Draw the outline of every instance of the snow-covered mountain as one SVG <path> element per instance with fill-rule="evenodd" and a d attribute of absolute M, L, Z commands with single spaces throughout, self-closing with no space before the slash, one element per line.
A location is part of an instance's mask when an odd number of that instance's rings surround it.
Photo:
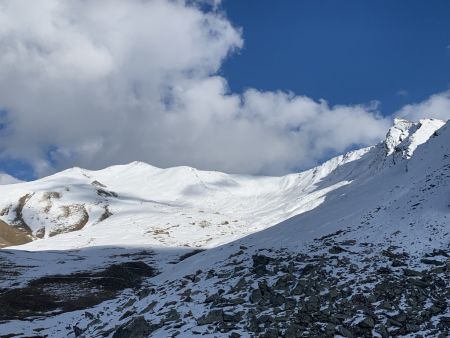
<path fill-rule="evenodd" d="M 139 162 L 93 171 L 75 168 L 32 182 L 0 186 L 0 245 L 9 247 L 0 251 L 2 276 L 0 280 L 0 333 L 22 336 L 38 336 L 189 337 L 197 334 L 214 337 L 264 336 L 268 337 L 339 336 L 345 337 L 449 335 L 450 241 L 450 125 L 440 120 L 405 121 L 397 119 L 382 143 L 334 158 L 317 167 L 301 173 L 278 177 L 255 177 L 202 171 L 187 167 L 161 169 Z"/>

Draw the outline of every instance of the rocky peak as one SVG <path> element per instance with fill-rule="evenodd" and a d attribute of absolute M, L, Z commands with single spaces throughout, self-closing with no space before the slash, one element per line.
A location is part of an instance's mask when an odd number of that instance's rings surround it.
<path fill-rule="evenodd" d="M 389 129 L 384 142 L 386 149 L 387 155 L 398 155 L 402 158 L 409 159 L 413 154 L 416 148 L 427 141 L 435 132 L 445 124 L 445 121 L 434 119 L 425 119 L 418 122 L 414 122 L 399 118 L 395 118 L 394 121 L 394 125 Z"/>

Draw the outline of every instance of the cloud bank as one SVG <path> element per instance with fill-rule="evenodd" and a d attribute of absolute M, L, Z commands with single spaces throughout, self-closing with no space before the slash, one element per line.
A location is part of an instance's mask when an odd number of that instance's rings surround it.
<path fill-rule="evenodd" d="M 243 46 L 242 31 L 231 24 L 216 2 L 213 10 L 205 10 L 197 2 L 180 0 L 74 1 L 40 0 L 2 0 L 0 6 L 0 158 L 25 160 L 31 164 L 38 177 L 74 165 L 95 169 L 114 164 L 140 160 L 162 167 L 184 165 L 236 173 L 279 174 L 312 166 L 331 154 L 343 152 L 350 147 L 374 144 L 382 138 L 390 125 L 390 119 L 381 117 L 374 105 L 329 106 L 326 101 L 319 101 L 285 92 L 263 92 L 250 88 L 243 93 L 230 93 L 225 77 L 217 75 L 224 60 Z M 415 108 L 406 108 L 404 115 L 415 116 Z"/>
<path fill-rule="evenodd" d="M 450 119 L 450 90 L 448 91 L 432 95 L 427 99 L 419 103 L 405 105 L 397 114 L 396 116 L 415 121 L 425 118 L 433 118 L 437 119 L 446 120 Z"/>
<path fill-rule="evenodd" d="M 11 176 L 2 172 L 0 172 L 0 185 L 2 185 L 13 184 L 23 182 Z"/>

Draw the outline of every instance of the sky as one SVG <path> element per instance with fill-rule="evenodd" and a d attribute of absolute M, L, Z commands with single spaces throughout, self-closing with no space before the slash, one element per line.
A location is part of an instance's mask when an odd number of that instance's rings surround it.
<path fill-rule="evenodd" d="M 238 56 L 230 58 L 225 62 L 222 71 L 233 91 L 239 92 L 248 87 L 258 88 L 262 90 L 288 90 L 317 99 L 323 98 L 332 104 L 355 104 L 375 100 L 380 102 L 380 111 L 385 115 L 393 114 L 407 103 L 424 101 L 432 94 L 448 90 L 450 85 L 450 2 L 443 0 L 434 1 L 400 0 L 363 1 L 357 0 L 335 1 L 331 0 L 311 1 L 289 0 L 285 1 L 253 0 L 244 1 L 226 0 L 224 6 L 231 21 L 243 28 L 245 43 Z"/>
<path fill-rule="evenodd" d="M 73 166 L 94 169 L 139 160 L 161 167 L 187 165 L 202 169 L 247 174 L 280 175 L 309 168 L 333 156 L 355 148 L 372 145 L 382 140 L 395 116 L 416 120 L 423 118 L 450 119 L 450 20 L 446 20 L 450 9 L 448 1 L 361 1 L 337 1 L 138 0 L 101 2 L 45 0 L 0 0 L 0 171 L 25 180 L 35 179 Z"/>

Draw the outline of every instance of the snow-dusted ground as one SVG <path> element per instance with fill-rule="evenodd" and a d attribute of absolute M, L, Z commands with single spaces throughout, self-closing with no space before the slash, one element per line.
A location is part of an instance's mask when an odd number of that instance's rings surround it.
<path fill-rule="evenodd" d="M 193 312 L 176 331 L 183 337 L 192 336 L 192 332 L 228 337 L 227 333 L 207 331 L 197 320 L 208 311 L 203 299 L 217 291 L 218 285 L 227 290 L 237 282 L 237 278 L 220 276 L 220 272 L 228 274 L 231 257 L 242 255 L 237 265 L 251 268 L 252 255 L 258 252 L 286 252 L 309 254 L 312 249 L 316 255 L 327 253 L 329 248 L 324 244 L 313 246 L 319 238 L 335 233 L 340 242 L 359 243 L 351 252 L 342 252 L 342 257 L 348 257 L 357 266 L 373 272 L 374 267 L 363 267 L 365 260 L 377 261 L 383 249 L 392 248 L 408 255 L 411 266 L 420 270 L 427 268 L 420 260 L 424 254 L 440 249 L 448 251 L 450 242 L 450 125 L 438 120 L 425 120 L 419 123 L 397 120 L 382 144 L 335 158 L 314 169 L 281 177 L 248 177 L 201 171 L 186 167 L 159 169 L 140 162 L 96 171 L 71 169 L 35 182 L 0 187 L 0 208 L 10 208 L 1 219 L 12 224 L 17 215 L 14 209 L 21 197 L 28 196 L 22 211 L 23 221 L 30 227 L 33 237 L 45 225 L 43 238 L 4 251 L 10 262 L 33 266 L 16 279 L 2 280 L 5 287 L 45 274 L 53 274 L 58 271 L 57 261 L 65 260 L 64 273 L 101 267 L 114 261 L 112 252 L 144 249 L 153 251 L 157 257 L 152 259 L 161 273 L 146 282 L 158 286 L 158 292 L 134 301 L 131 305 L 119 307 L 135 296 L 127 292 L 117 299 L 103 303 L 88 311 L 96 316 L 96 325 L 80 311 L 62 314 L 33 322 L 16 321 L 0 324 L 0 332 L 34 334 L 36 329 L 53 337 L 74 335 L 73 325 L 84 329 L 87 337 L 111 330 L 130 319 L 121 318 L 126 309 L 143 314 L 149 322 L 156 322 L 168 308 L 166 304 L 175 300 L 179 312 L 187 316 L 189 309 Z M 187 291 L 185 286 L 175 289 L 175 285 L 187 275 L 195 276 L 198 270 L 203 271 L 189 290 L 198 292 L 190 304 L 182 306 L 180 293 Z M 192 248 L 209 249 L 175 264 L 167 264 Z M 154 337 L 167 337 L 175 332 L 173 326 L 167 325 L 153 332 Z M 84 209 L 89 217 L 82 229 L 65 233 L 78 223 L 82 213 Z M 216 271 L 218 275 L 211 280 L 204 279 L 204 271 Z M 64 209 L 74 205 L 83 206 L 71 213 L 64 213 Z M 152 310 L 142 312 L 154 301 L 158 303 Z M 246 337 L 245 328 L 237 326 L 237 330 Z M 50 238 L 51 231 L 59 232 Z M 108 209 L 108 217 L 102 217 Z"/>

